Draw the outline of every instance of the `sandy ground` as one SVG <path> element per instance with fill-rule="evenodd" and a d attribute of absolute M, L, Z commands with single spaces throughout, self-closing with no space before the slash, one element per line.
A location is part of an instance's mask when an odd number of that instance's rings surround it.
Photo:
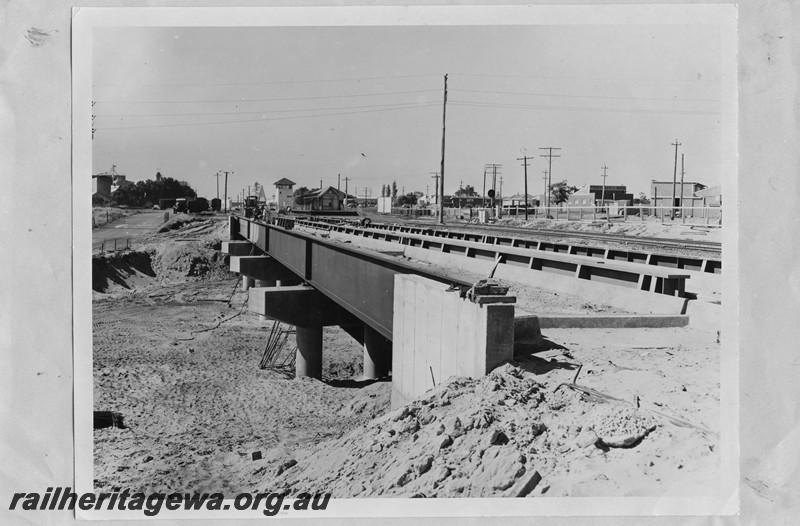
<path fill-rule="evenodd" d="M 390 382 L 360 382 L 362 349 L 339 328 L 325 328 L 323 380 L 295 379 L 287 368 L 258 369 L 272 323 L 248 312 L 236 278 L 225 271 L 227 260 L 216 251 L 226 229 L 223 221 L 177 219 L 165 232 L 145 235 L 143 251 L 94 260 L 94 410 L 121 412 L 126 428 L 95 429 L 95 486 L 97 490 L 259 492 L 273 488 L 333 491 L 335 496 L 604 496 L 712 494 L 719 472 L 719 346 L 714 329 L 544 330 L 550 350 L 517 355 L 516 362 L 479 381 L 454 379 L 405 409 L 389 413 Z M 523 290 L 530 303 L 544 302 L 552 312 L 584 312 L 602 308 L 575 299 Z M 573 381 L 578 370 L 577 385 L 600 393 L 557 386 Z M 291 335 L 282 353 L 294 352 Z"/>

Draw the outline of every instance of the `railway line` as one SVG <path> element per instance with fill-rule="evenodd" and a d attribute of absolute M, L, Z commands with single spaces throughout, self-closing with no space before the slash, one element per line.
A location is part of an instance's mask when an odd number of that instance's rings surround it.
<path fill-rule="evenodd" d="M 545 238 L 562 240 L 569 239 L 622 245 L 626 247 L 637 247 L 683 253 L 690 252 L 698 252 L 707 257 L 720 259 L 722 250 L 721 243 L 709 241 L 672 239 L 640 236 L 630 236 L 598 232 L 593 233 L 561 230 L 557 229 L 517 227 L 513 226 L 453 223 L 435 224 L 430 221 L 409 219 L 393 216 L 389 217 L 366 213 L 363 217 L 367 217 L 372 221 L 371 228 L 405 231 L 416 233 L 415 229 L 428 231 L 438 235 L 449 232 L 464 234 L 476 233 L 486 236 L 537 239 Z M 344 220 L 339 217 L 318 217 L 313 220 L 340 224 Z"/>

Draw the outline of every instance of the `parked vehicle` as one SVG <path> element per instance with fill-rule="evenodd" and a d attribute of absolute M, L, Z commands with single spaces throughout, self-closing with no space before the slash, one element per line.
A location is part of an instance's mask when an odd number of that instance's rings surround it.
<path fill-rule="evenodd" d="M 188 198 L 177 198 L 173 207 L 173 211 L 175 214 L 188 212 Z"/>

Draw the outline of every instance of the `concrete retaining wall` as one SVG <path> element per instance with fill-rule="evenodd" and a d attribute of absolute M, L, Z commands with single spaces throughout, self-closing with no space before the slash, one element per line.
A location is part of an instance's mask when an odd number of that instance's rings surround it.
<path fill-rule="evenodd" d="M 499 365 L 513 358 L 514 330 L 514 303 L 492 303 L 480 305 L 459 297 L 458 292 L 447 291 L 448 286 L 419 276 L 398 274 L 395 279 L 393 327 L 392 392 L 392 407 L 400 407 L 452 376 L 481 377 Z"/>

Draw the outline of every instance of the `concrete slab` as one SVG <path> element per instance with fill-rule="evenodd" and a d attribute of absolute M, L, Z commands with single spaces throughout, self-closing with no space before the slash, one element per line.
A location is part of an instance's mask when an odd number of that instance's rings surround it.
<path fill-rule="evenodd" d="M 543 329 L 556 328 L 583 328 L 587 329 L 594 328 L 650 328 L 683 327 L 689 325 L 689 316 L 683 315 L 577 315 L 539 316 L 539 327 Z"/>

